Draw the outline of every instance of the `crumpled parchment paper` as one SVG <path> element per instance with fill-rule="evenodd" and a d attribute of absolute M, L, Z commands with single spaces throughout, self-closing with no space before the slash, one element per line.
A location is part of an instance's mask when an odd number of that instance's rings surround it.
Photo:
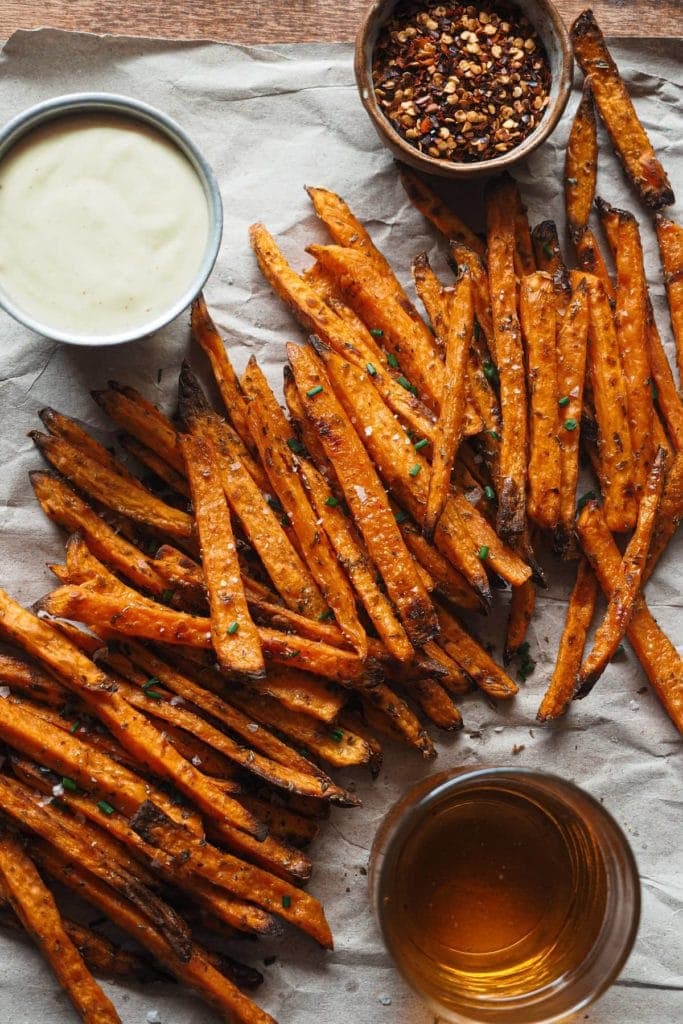
<path fill-rule="evenodd" d="M 6 44 L 0 60 L 0 122 L 48 96 L 80 90 L 103 90 L 136 96 L 167 111 L 193 136 L 217 172 L 225 207 L 225 232 L 217 265 L 205 293 L 239 370 L 253 352 L 279 386 L 284 341 L 302 334 L 259 274 L 247 242 L 248 224 L 265 221 L 296 267 L 306 265 L 305 244 L 323 237 L 302 187 L 307 183 L 333 188 L 347 199 L 407 283 L 411 258 L 426 247 L 443 273 L 446 269 L 436 237 L 406 201 L 390 157 L 380 145 L 356 95 L 349 45 L 246 47 L 90 36 L 43 31 L 17 34 Z M 529 638 L 538 666 L 515 702 L 492 709 L 475 695 L 462 701 L 465 731 L 439 741 L 438 769 L 464 764 L 511 763 L 548 769 L 575 780 L 604 802 L 626 830 L 641 869 L 644 902 L 642 923 L 635 951 L 615 987 L 594 1007 L 579 1016 L 596 1024 L 673 1024 L 683 1020 L 680 740 L 632 655 L 610 666 L 591 696 L 552 728 L 537 727 L 533 717 L 552 668 L 571 576 L 548 556 L 549 590 L 540 592 Z M 390 804 L 414 780 L 432 769 L 411 752 L 388 744 L 383 772 L 375 784 L 358 771 L 351 780 L 364 800 L 362 810 L 336 810 L 312 851 L 316 867 L 310 889 L 324 901 L 336 939 L 336 951 L 327 955 L 294 933 L 277 943 L 242 943 L 236 953 L 258 965 L 267 956 L 277 956 L 256 999 L 284 1024 L 426 1024 L 431 1017 L 390 966 L 369 911 L 364 871 L 376 825 Z M 74 349 L 39 338 L 0 313 L 0 580 L 20 601 L 32 602 L 53 585 L 45 562 L 61 558 L 62 539 L 37 508 L 26 474 L 42 462 L 25 432 L 40 425 L 36 413 L 48 403 L 79 419 L 107 444 L 115 437 L 88 394 L 111 378 L 130 382 L 167 410 L 173 403 L 180 360 L 187 355 L 206 377 L 203 356 L 190 344 L 187 315 L 148 341 L 109 349 Z M 680 198 L 683 193 L 680 41 L 618 40 L 612 48 Z M 76 1019 L 69 1003 L 27 939 L 0 932 L 0 1020 L 17 1024 L 60 1024 Z M 194 997 L 170 985 L 126 986 L 106 984 L 126 1024 L 158 1019 L 165 1024 L 208 1024 L 217 1018 Z M 564 145 L 578 92 L 552 140 L 518 173 L 532 224 L 551 216 L 563 222 L 561 183 Z M 612 202 L 636 210 L 643 226 L 649 275 L 660 326 L 671 352 L 671 337 L 653 234 L 603 137 L 598 191 Z M 674 641 L 681 641 L 681 539 L 674 542 L 646 591 L 651 610 Z M 456 205 L 480 227 L 480 187 L 449 188 Z M 505 597 L 498 612 L 474 626 L 500 653 Z"/>

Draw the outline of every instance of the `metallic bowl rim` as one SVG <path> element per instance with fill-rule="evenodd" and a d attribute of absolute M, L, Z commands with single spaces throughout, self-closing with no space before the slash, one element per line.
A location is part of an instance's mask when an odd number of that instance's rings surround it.
<path fill-rule="evenodd" d="M 0 306 L 16 320 L 40 335 L 62 343 L 85 347 L 112 346 L 142 339 L 167 325 L 187 308 L 202 289 L 214 266 L 221 243 L 223 227 L 223 209 L 219 186 L 211 166 L 191 138 L 178 123 L 162 111 L 136 98 L 108 92 L 76 92 L 57 96 L 38 102 L 12 118 L 0 131 L 0 162 L 17 142 L 43 124 L 58 118 L 83 113 L 101 112 L 120 115 L 146 124 L 156 129 L 175 144 L 190 162 L 201 183 L 206 199 L 209 218 L 209 229 L 203 257 L 195 276 L 179 298 L 162 313 L 137 328 L 106 334 L 83 334 L 52 327 L 25 312 L 8 297 L 0 284 Z"/>
<path fill-rule="evenodd" d="M 541 122 L 517 147 L 495 158 L 470 163 L 446 161 L 420 152 L 399 134 L 377 104 L 372 81 L 372 59 L 376 36 L 370 49 L 368 45 L 371 31 L 379 20 L 378 29 L 388 19 L 391 10 L 400 0 L 372 0 L 363 14 L 355 39 L 354 68 L 357 87 L 361 102 L 383 144 L 388 147 L 395 157 L 423 173 L 452 180 L 470 180 L 507 170 L 530 155 L 552 134 L 561 119 L 571 94 L 574 74 L 573 48 L 568 30 L 555 4 L 550 0 L 531 0 L 539 7 L 539 14 L 547 17 L 550 31 L 557 39 L 561 53 L 561 62 L 557 96 Z M 390 9 L 384 14 L 385 7 Z"/>

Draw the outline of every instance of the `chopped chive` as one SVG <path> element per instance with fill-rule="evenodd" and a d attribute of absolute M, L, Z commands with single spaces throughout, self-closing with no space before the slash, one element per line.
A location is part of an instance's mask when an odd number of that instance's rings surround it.
<path fill-rule="evenodd" d="M 336 728 L 331 731 L 331 738 L 337 742 L 340 742 L 343 738 L 343 730 L 339 728 Z"/>
<path fill-rule="evenodd" d="M 577 512 L 580 512 L 589 501 L 596 500 L 597 496 L 595 492 L 591 490 L 592 491 L 585 492 L 579 499 L 577 503 Z"/>
<path fill-rule="evenodd" d="M 489 381 L 493 383 L 499 383 L 499 377 L 497 369 L 491 361 L 488 360 L 483 363 L 482 367 L 484 374 Z"/>
<path fill-rule="evenodd" d="M 334 619 L 334 613 L 331 609 L 327 609 L 327 610 L 318 615 L 318 621 L 322 622 L 327 621 Z"/>
<path fill-rule="evenodd" d="M 332 507 L 338 507 L 339 503 L 338 499 L 331 494 L 325 501 L 325 505 Z"/>
<path fill-rule="evenodd" d="M 305 393 L 307 397 L 311 398 L 322 392 L 323 392 L 323 385 L 319 385 L 312 388 Z"/>
<path fill-rule="evenodd" d="M 370 330 L 371 335 L 376 338 L 380 338 L 383 337 L 383 330 L 378 328 L 374 328 Z"/>
<path fill-rule="evenodd" d="M 650 385 L 652 397 L 655 401 L 658 399 L 658 389 L 656 384 L 654 380 L 650 380 Z"/>
<path fill-rule="evenodd" d="M 416 477 L 419 473 L 421 469 L 420 465 L 416 463 L 410 469 L 408 474 L 412 477 Z"/>
<path fill-rule="evenodd" d="M 478 321 L 475 318 L 473 326 L 473 334 L 475 341 L 479 340 L 481 336 L 481 328 Z"/>
<path fill-rule="evenodd" d="M 305 451 L 305 447 L 297 438 L 293 437 L 287 440 L 287 444 L 290 450 L 296 454 L 303 454 Z"/>
<path fill-rule="evenodd" d="M 397 382 L 406 390 L 412 392 L 413 386 L 408 380 L 405 376 L 401 375 L 397 378 Z"/>
<path fill-rule="evenodd" d="M 550 242 L 543 244 L 543 251 L 547 258 L 553 258 L 553 250 L 552 246 Z"/>
<path fill-rule="evenodd" d="M 114 814 L 114 807 L 106 801 L 102 800 L 97 803 L 98 809 L 108 816 Z"/>
<path fill-rule="evenodd" d="M 558 399 L 558 404 L 560 407 L 564 407 L 568 405 L 570 401 L 570 397 L 568 396 L 564 396 Z"/>
<path fill-rule="evenodd" d="M 500 435 L 496 430 L 490 429 L 486 432 L 495 440 L 500 441 L 501 439 Z"/>
<path fill-rule="evenodd" d="M 423 438 L 416 442 L 414 446 L 415 451 L 419 451 L 425 448 L 429 444 L 429 440 L 427 438 Z"/>
<path fill-rule="evenodd" d="M 492 502 L 496 502 L 496 495 L 495 491 L 493 487 L 489 485 L 484 487 L 484 494 L 488 501 Z"/>
<path fill-rule="evenodd" d="M 479 548 L 477 554 L 479 559 L 483 561 L 488 557 L 490 551 L 489 546 L 484 545 Z"/>
<path fill-rule="evenodd" d="M 366 365 L 366 368 L 370 376 L 372 377 L 376 376 L 377 372 L 377 371 L 375 367 L 372 363 L 368 362 Z"/>
<path fill-rule="evenodd" d="M 280 524 L 283 528 L 287 528 L 291 525 L 290 524 L 289 518 L 286 512 L 280 519 Z"/>
<path fill-rule="evenodd" d="M 161 693 L 153 688 L 143 690 L 145 696 L 153 700 L 162 700 L 163 698 Z"/>
<path fill-rule="evenodd" d="M 530 649 L 530 645 L 529 641 L 525 641 L 520 644 L 515 653 L 525 659 L 528 654 Z"/>
<path fill-rule="evenodd" d="M 282 907 L 285 909 L 289 909 L 291 905 L 291 895 L 282 895 Z"/>
<path fill-rule="evenodd" d="M 564 423 L 564 427 L 569 431 L 575 430 L 578 425 L 576 418 L 568 418 Z"/>
<path fill-rule="evenodd" d="M 398 360 L 396 358 L 393 353 L 387 353 L 387 362 L 390 367 L 394 368 L 398 368 L 399 366 Z"/>
<path fill-rule="evenodd" d="M 147 690 L 148 688 L 156 685 L 160 685 L 160 680 L 156 677 L 152 675 L 146 682 L 143 686 L 143 690 Z"/>
<path fill-rule="evenodd" d="M 61 784 L 64 790 L 74 793 L 78 791 L 78 788 L 75 782 L 71 779 L 67 777 L 62 777 Z"/>
<path fill-rule="evenodd" d="M 174 591 L 171 589 L 164 589 L 162 593 L 162 600 L 165 604 L 172 600 Z"/>
<path fill-rule="evenodd" d="M 80 720 L 76 720 L 70 728 L 69 730 L 70 734 L 75 734 L 80 726 Z"/>
<path fill-rule="evenodd" d="M 395 514 L 395 520 L 397 524 L 401 524 L 409 519 L 409 515 L 403 510 L 398 510 Z"/>
<path fill-rule="evenodd" d="M 226 630 L 229 635 L 233 635 L 237 633 L 239 629 L 239 624 L 237 621 L 233 621 Z"/>

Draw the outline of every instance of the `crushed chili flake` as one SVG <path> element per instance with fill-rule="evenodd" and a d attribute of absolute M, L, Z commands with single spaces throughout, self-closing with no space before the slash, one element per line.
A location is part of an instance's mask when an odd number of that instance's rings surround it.
<path fill-rule="evenodd" d="M 551 74 L 546 52 L 533 26 L 517 7 L 507 2 L 481 5 L 421 3 L 411 1 L 398 4 L 393 17 L 384 27 L 378 39 L 373 58 L 373 82 L 379 107 L 402 137 L 420 151 L 434 157 L 457 162 L 472 162 L 494 158 L 516 147 L 539 125 L 548 104 Z"/>

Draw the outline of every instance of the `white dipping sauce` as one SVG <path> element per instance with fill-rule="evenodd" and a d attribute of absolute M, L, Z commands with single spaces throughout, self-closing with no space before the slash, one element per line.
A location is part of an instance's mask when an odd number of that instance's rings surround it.
<path fill-rule="evenodd" d="M 200 269 L 209 233 L 209 210 L 201 180 L 184 154 L 163 133 L 122 115 L 70 115 L 40 126 L 18 142 L 0 162 L 0 287 L 19 310 L 51 328 L 80 335 L 106 336 L 140 329 L 171 308 L 183 295 Z"/>

